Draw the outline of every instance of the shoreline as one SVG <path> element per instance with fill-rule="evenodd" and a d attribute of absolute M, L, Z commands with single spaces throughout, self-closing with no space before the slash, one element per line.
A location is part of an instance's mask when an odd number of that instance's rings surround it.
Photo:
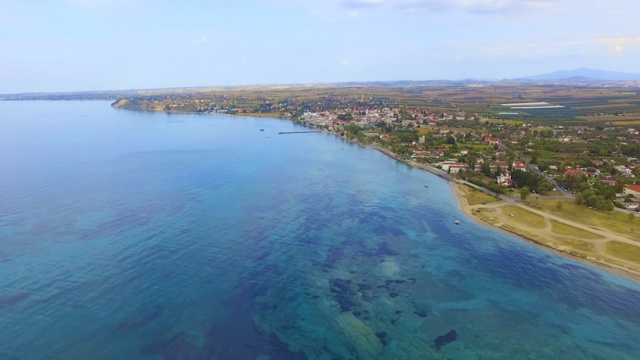
<path fill-rule="evenodd" d="M 580 256 L 556 248 L 537 241 L 522 234 L 486 222 L 472 214 L 470 206 L 466 204 L 466 200 L 458 188 L 458 186 L 467 186 L 458 182 L 447 174 L 436 168 L 427 165 L 405 160 L 399 157 L 387 149 L 382 147 L 373 145 L 369 146 L 365 145 L 361 145 L 378 151 L 397 161 L 401 162 L 413 168 L 424 170 L 445 180 L 448 181 L 459 210 L 466 218 L 479 225 L 496 230 L 508 235 L 513 236 L 532 244 L 539 248 L 565 258 L 575 260 L 579 262 L 623 277 L 634 282 L 640 283 L 640 272 L 617 265 Z M 526 209 L 528 208 L 520 204 L 509 204 Z"/>
<path fill-rule="evenodd" d="M 451 181 L 450 185 L 456 201 L 458 208 L 467 218 L 475 223 L 501 232 L 508 235 L 513 236 L 532 244 L 537 247 L 544 250 L 569 259 L 575 260 L 579 262 L 623 277 L 636 283 L 640 283 L 640 272 L 620 266 L 606 262 L 594 260 L 586 257 L 575 255 L 569 252 L 558 249 L 530 238 L 523 234 L 506 229 L 502 227 L 491 224 L 473 215 L 471 211 L 470 205 L 466 204 L 466 198 L 461 194 L 460 189 L 456 186 L 464 186 L 466 185 Z M 508 204 L 520 207 L 528 211 L 527 207 L 522 205 Z"/>
<path fill-rule="evenodd" d="M 466 200 L 457 187 L 466 185 L 459 183 L 447 173 L 432 166 L 401 158 L 390 150 L 379 145 L 367 145 L 352 141 L 342 136 L 320 129 L 318 129 L 324 133 L 333 135 L 343 139 L 347 142 L 378 151 L 392 159 L 403 163 L 412 168 L 426 171 L 448 182 L 450 186 L 457 205 L 460 212 L 467 218 L 475 223 L 501 232 L 508 235 L 516 237 L 528 242 L 541 249 L 569 259 L 575 260 L 586 265 L 592 266 L 616 275 L 621 276 L 633 282 L 640 283 L 640 272 L 620 266 L 606 262 L 598 261 L 564 251 L 537 241 L 522 234 L 486 222 L 481 219 L 474 216 L 471 211 L 470 205 L 466 204 Z M 219 115 L 235 116 L 240 117 L 256 117 L 249 114 L 198 113 L 186 112 L 169 112 L 169 114 Z M 116 107 L 112 105 L 113 108 L 123 110 L 144 111 L 162 113 L 163 111 L 140 109 L 129 109 L 120 107 Z M 278 120 L 287 120 L 292 121 L 290 118 L 272 118 Z M 510 204 L 526 209 L 528 208 L 520 204 Z M 317 128 L 312 125 L 306 124 L 305 127 Z"/>

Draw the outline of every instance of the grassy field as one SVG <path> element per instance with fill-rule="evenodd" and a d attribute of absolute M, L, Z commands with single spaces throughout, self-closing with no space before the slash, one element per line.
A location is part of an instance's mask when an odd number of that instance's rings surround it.
<path fill-rule="evenodd" d="M 522 223 L 526 224 L 531 227 L 540 228 L 544 228 L 548 225 L 544 217 L 517 206 L 510 205 L 506 205 L 501 208 L 502 212 L 507 214 L 516 223 Z"/>
<path fill-rule="evenodd" d="M 577 238 L 582 239 L 594 240 L 603 239 L 603 237 L 597 234 L 580 229 L 554 220 L 550 220 L 553 232 L 559 235 Z"/>
<path fill-rule="evenodd" d="M 500 201 L 494 197 L 477 190 L 466 185 L 454 184 L 463 195 L 469 205 L 476 205 L 486 203 L 490 203 Z"/>
<path fill-rule="evenodd" d="M 527 202 L 528 205 L 545 211 L 566 219 L 580 223 L 595 228 L 604 229 L 616 232 L 640 243 L 640 219 L 629 220 L 626 214 L 614 211 L 609 212 L 590 209 L 584 206 L 577 205 L 571 200 L 542 199 L 532 200 Z M 561 201 L 563 205 L 561 210 L 556 209 L 557 201 Z"/>
<path fill-rule="evenodd" d="M 629 261 L 636 263 L 640 263 L 640 247 L 638 247 L 624 243 L 616 241 L 611 241 L 606 244 L 606 253 L 610 255 L 624 260 Z"/>
<path fill-rule="evenodd" d="M 570 250 L 572 254 L 581 256 L 585 257 L 590 256 L 595 256 L 595 246 L 593 243 L 572 237 L 552 236 L 547 239 L 549 245 L 557 249 L 565 249 Z"/>

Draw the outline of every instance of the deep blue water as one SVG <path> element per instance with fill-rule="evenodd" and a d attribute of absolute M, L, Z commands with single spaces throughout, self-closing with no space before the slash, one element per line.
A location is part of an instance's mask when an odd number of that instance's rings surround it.
<path fill-rule="evenodd" d="M 640 286 L 623 278 L 541 250 L 525 242 L 468 221 L 458 210 L 448 183 L 432 175 L 400 164 L 371 149 L 362 148 L 325 134 L 278 135 L 277 131 L 294 131 L 301 128 L 285 120 L 146 113 L 112 109 L 107 102 L 0 102 L 0 359 L 546 359 L 640 359 Z"/>

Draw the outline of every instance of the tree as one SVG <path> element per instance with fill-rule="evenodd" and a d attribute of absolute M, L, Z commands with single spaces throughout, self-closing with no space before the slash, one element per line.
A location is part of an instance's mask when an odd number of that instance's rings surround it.
<path fill-rule="evenodd" d="M 526 186 L 522 188 L 520 192 L 520 196 L 521 200 L 526 200 L 530 195 L 530 191 L 529 187 Z"/>
<path fill-rule="evenodd" d="M 563 205 L 561 201 L 559 201 L 557 202 L 555 207 L 557 211 L 561 211 L 563 207 Z"/>
<path fill-rule="evenodd" d="M 576 193 L 575 198 L 575 204 L 578 205 L 582 205 L 584 200 L 583 198 L 583 194 L 581 193 Z"/>
<path fill-rule="evenodd" d="M 631 213 L 628 213 L 627 217 L 629 222 L 632 222 L 634 220 L 635 216 L 634 214 L 630 212 Z"/>

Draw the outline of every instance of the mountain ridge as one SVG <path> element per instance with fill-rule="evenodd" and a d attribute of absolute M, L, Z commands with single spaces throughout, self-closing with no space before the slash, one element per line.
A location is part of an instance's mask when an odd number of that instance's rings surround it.
<path fill-rule="evenodd" d="M 630 73 L 588 68 L 581 67 L 573 70 L 559 70 L 547 73 L 525 77 L 522 79 L 535 80 L 574 80 L 578 79 L 583 80 L 602 80 L 627 81 L 640 80 L 640 73 Z"/>

